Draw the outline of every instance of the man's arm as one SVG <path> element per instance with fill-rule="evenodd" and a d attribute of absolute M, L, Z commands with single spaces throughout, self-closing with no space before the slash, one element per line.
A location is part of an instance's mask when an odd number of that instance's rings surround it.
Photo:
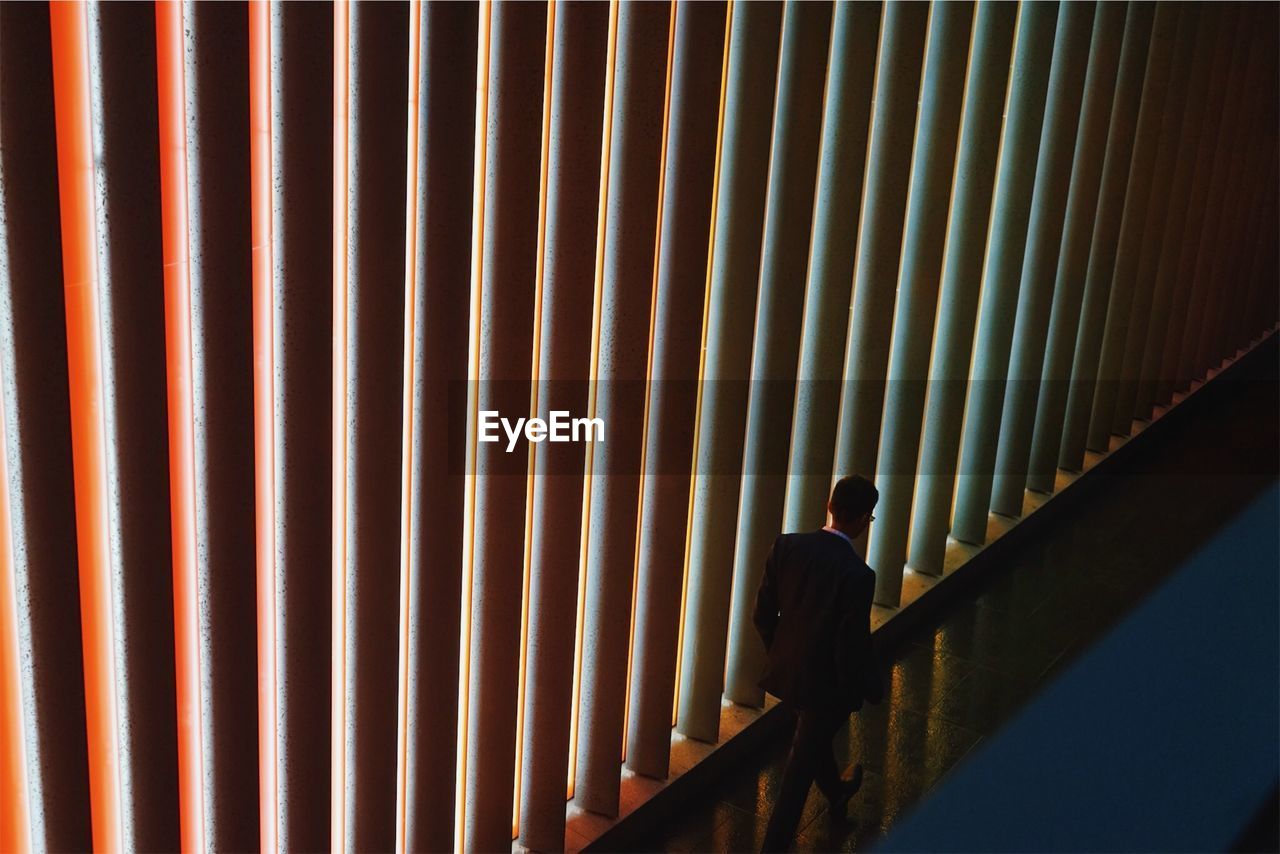
<path fill-rule="evenodd" d="M 875 662 L 870 626 L 870 619 L 875 587 L 874 574 L 861 572 L 853 588 L 851 600 L 840 625 L 837 654 L 837 665 L 840 670 L 840 678 L 846 681 L 848 687 L 873 703 L 878 702 L 883 694 L 883 688 Z"/>
<path fill-rule="evenodd" d="M 757 594 L 753 617 L 753 621 L 764 643 L 766 650 L 771 647 L 778 623 L 780 606 L 778 598 L 777 579 L 777 551 L 778 541 L 775 542 L 766 560 L 761 584 Z"/>

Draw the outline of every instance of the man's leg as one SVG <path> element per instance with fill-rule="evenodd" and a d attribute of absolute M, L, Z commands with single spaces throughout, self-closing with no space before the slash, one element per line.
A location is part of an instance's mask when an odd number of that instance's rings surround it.
<path fill-rule="evenodd" d="M 836 734 L 847 719 L 847 715 L 833 713 L 818 716 L 814 723 L 815 737 L 814 779 L 820 790 L 830 800 L 835 800 L 841 797 L 843 785 L 839 768 L 835 759 L 832 742 Z"/>
<path fill-rule="evenodd" d="M 834 732 L 822 717 L 801 711 L 798 716 L 790 753 L 783 773 L 778 796 L 766 830 L 763 846 L 765 852 L 787 851 L 794 837 L 808 792 L 824 754 L 834 769 L 834 758 L 831 754 L 831 738 Z"/>

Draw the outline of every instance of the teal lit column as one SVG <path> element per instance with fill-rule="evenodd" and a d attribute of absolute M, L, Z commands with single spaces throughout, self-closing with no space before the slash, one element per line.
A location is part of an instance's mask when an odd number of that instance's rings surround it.
<path fill-rule="evenodd" d="M 822 124 L 824 83 L 832 17 L 831 4 L 790 0 L 785 5 L 775 111 L 771 132 L 771 147 L 757 308 L 755 318 L 751 376 L 734 556 L 725 694 L 733 702 L 756 707 L 763 705 L 764 694 L 758 683 L 764 664 L 764 649 L 751 617 L 765 559 L 782 522 L 787 463 L 805 291 L 805 271 L 814 206 L 814 189 Z"/>
<path fill-rule="evenodd" d="M 1142 366 L 1135 392 L 1134 417 L 1140 420 L 1151 419 L 1161 383 L 1165 351 L 1171 328 L 1185 309 L 1185 289 L 1180 289 L 1179 264 L 1183 234 L 1189 214 L 1191 192 L 1200 141 L 1203 134 L 1210 74 L 1214 63 L 1218 15 L 1204 6 L 1192 6 L 1184 11 L 1184 17 L 1189 13 L 1196 18 L 1193 53 L 1183 110 L 1183 116 L 1177 138 L 1177 152 L 1160 245 L 1151 326 L 1144 343 Z"/>
<path fill-rule="evenodd" d="M 888 358 L 908 190 L 923 54 L 930 9 L 925 4 L 901 1 L 887 4 L 878 64 L 866 190 L 859 238 L 849 338 L 845 351 L 844 381 L 840 401 L 834 475 L 858 474 L 873 476 L 884 397 L 884 379 Z M 896 604 L 901 581 L 901 568 L 877 573 L 876 602 Z"/>
<path fill-rule="evenodd" d="M 1130 3 L 1108 131 L 1107 145 L 1084 292 L 1068 388 L 1058 388 L 1059 400 L 1065 393 L 1065 409 L 1061 418 L 1037 424 L 1028 483 L 1030 488 L 1052 493 L 1057 466 L 1072 471 L 1082 470 L 1087 429 L 1096 389 L 1103 337 L 1107 325 L 1114 320 L 1120 329 L 1126 323 L 1134 287 L 1132 266 L 1118 274 L 1116 262 L 1120 241 L 1128 230 L 1132 244 L 1140 233 L 1146 193 L 1135 190 L 1132 205 L 1126 204 L 1140 118 L 1144 80 L 1156 6 L 1150 3 Z M 1138 151 L 1150 161 L 1150 151 Z M 1154 130 L 1157 120 L 1148 123 Z"/>
<path fill-rule="evenodd" d="M 876 568 L 879 604 L 894 606 L 899 604 L 929 360 L 935 320 L 962 106 L 973 16 L 972 2 L 935 3 L 929 26 L 928 44 L 913 166 L 900 278 L 895 275 L 899 290 L 893 326 L 892 351 L 889 357 L 884 423 L 877 463 L 880 498 L 876 514 L 878 523 L 868 551 L 869 564 Z M 875 418 L 875 430 L 879 433 L 880 419 Z"/>
<path fill-rule="evenodd" d="M 1046 315 L 1065 207 L 1091 33 L 1094 29 L 1095 7 L 1089 3 L 1067 3 L 1060 8 L 1048 92 L 1048 99 L 1040 139 L 1034 191 L 1019 283 L 1006 294 L 1010 303 L 1017 299 L 1011 339 L 1001 334 L 1006 350 L 997 357 L 1009 370 L 997 373 L 975 372 L 973 380 L 978 387 L 991 383 L 994 388 L 980 390 L 986 399 L 975 401 L 972 417 L 967 419 L 953 534 L 959 540 L 984 543 L 993 487 L 993 465 L 999 458 L 1004 440 L 1002 429 L 1012 402 L 1023 408 L 1019 391 L 1030 383 L 1026 342 L 1030 334 L 1043 346 L 1043 320 L 1039 320 L 1040 330 L 1033 335 L 1027 328 L 1028 320 Z M 1015 308 L 1008 303 L 996 307 L 1002 327 Z M 1036 359 L 1034 382 L 1039 383 L 1039 365 Z"/>
<path fill-rule="evenodd" d="M 778 56 L 782 5 L 777 3 L 733 4 L 715 218 L 696 458 L 688 555 L 688 572 L 683 649 L 669 651 L 672 669 L 681 655 L 677 729 L 684 734 L 710 741 L 718 740 L 742 459 L 751 365 L 752 341 L 768 175 L 769 146 Z M 653 760 L 661 759 L 664 776 L 669 755 L 674 673 L 665 672 L 664 703 L 653 710 Z M 628 767 L 648 773 L 628 749 Z M 643 677 L 636 669 L 632 691 L 633 703 Z M 639 744 L 640 735 L 633 726 L 633 743 Z"/>
<path fill-rule="evenodd" d="M 1237 9 L 1233 4 L 1223 4 L 1219 7 L 1202 7 L 1202 17 L 1213 19 L 1214 44 L 1202 118 L 1203 127 L 1197 142 L 1194 168 L 1187 204 L 1187 213 L 1181 232 L 1176 238 L 1178 248 L 1173 306 L 1163 348 L 1153 399 L 1154 404 L 1171 403 L 1174 392 L 1183 389 L 1179 381 L 1182 346 L 1191 314 L 1194 274 L 1200 234 L 1204 224 L 1209 180 L 1222 112 L 1227 76 L 1230 68 Z"/>
<path fill-rule="evenodd" d="M 1124 194 L 1122 219 L 1097 373 L 1097 382 L 1087 414 L 1080 411 L 1087 405 L 1077 399 L 1078 377 L 1073 375 L 1073 384 L 1068 404 L 1068 426 L 1063 442 L 1060 463 L 1064 468 L 1081 467 L 1084 447 L 1079 450 L 1080 462 L 1068 465 L 1070 447 L 1079 441 L 1084 418 L 1088 417 L 1088 428 L 1082 443 L 1090 449 L 1107 451 L 1111 434 L 1131 317 L 1139 324 L 1149 308 L 1153 276 L 1141 269 L 1142 249 L 1147 219 L 1160 212 L 1149 208 L 1155 167 L 1159 154 L 1159 141 L 1180 7 L 1166 0 L 1157 5 L 1142 91 L 1127 189 Z"/>
<path fill-rule="evenodd" d="M 1052 420 L 1059 436 L 1079 317 L 1081 297 L 1087 269 L 1119 59 L 1123 40 L 1126 5 L 1103 3 L 1097 7 L 1073 156 L 1069 171 L 1069 187 L 1062 229 L 1043 232 L 1052 246 L 1042 255 L 1028 251 L 1028 265 L 1024 265 L 1023 294 L 1015 336 L 1011 388 L 1005 403 L 991 508 L 994 512 L 1013 517 L 1021 516 L 1036 427 Z"/>
<path fill-rule="evenodd" d="M 1169 77 L 1162 107 L 1157 150 L 1153 159 L 1152 177 L 1136 271 L 1137 281 L 1130 322 L 1127 328 L 1110 432 L 1128 436 L 1136 414 L 1137 400 L 1148 335 L 1158 335 L 1167 323 L 1170 292 L 1158 275 L 1167 223 L 1173 215 L 1174 187 L 1177 178 L 1189 79 L 1193 63 L 1199 12 L 1199 6 L 1177 4 L 1178 19 L 1168 70 Z M 1161 19 L 1158 8 L 1156 29 L 1159 38 Z M 1097 439 L 1090 435 L 1094 447 L 1106 438 Z M 1100 408 L 1095 404 L 1095 423 Z"/>
<path fill-rule="evenodd" d="M 840 401 L 840 388 L 861 203 L 880 23 L 880 4 L 840 3 L 835 8 L 816 193 L 814 199 L 813 228 L 805 297 L 800 355 L 797 373 L 783 525 L 784 532 L 811 529 L 822 525 L 831 481 Z"/>
<path fill-rule="evenodd" d="M 967 407 L 963 417 L 963 433 L 951 533 L 956 539 L 982 544 L 985 539 L 994 460 L 1029 221 L 1042 140 L 1050 139 L 1068 105 L 1073 114 L 1075 106 L 1056 103 L 1070 95 L 1063 91 L 1069 65 L 1080 67 L 1073 71 L 1077 98 L 1092 19 L 1092 5 L 1035 3 L 1024 7 L 1018 26 L 1007 117 L 1002 145 L 995 207 L 988 250 Z M 1046 92 L 1051 77 L 1057 85 L 1052 89 L 1054 106 L 1046 121 Z M 935 506 L 945 506 L 951 491 L 936 486 Z M 949 420 L 959 429 L 961 413 L 953 412 Z M 936 559 L 940 562 L 945 541 L 937 546 Z"/>
<path fill-rule="evenodd" d="M 934 576 L 942 573 L 969 366 L 973 350 L 975 325 L 996 173 L 1017 10 L 1014 4 L 984 0 L 978 6 L 951 210 L 946 255 L 923 424 L 922 446 L 910 535 L 910 567 Z M 1036 81 L 1028 78 L 1030 59 L 1023 51 L 1033 49 L 1040 73 L 1038 80 L 1041 97 L 1046 82 L 1057 8 L 1054 3 L 1028 5 L 1019 26 L 1020 51 L 1014 62 L 1014 93 L 1010 131 L 1026 127 L 1026 104 L 1018 98 Z M 1026 180 L 1011 177 L 1005 184 L 1025 184 L 1028 203 L 1035 153 L 1021 155 Z M 1009 170 L 1020 160 L 1012 136 L 1004 167 Z M 1037 148 L 1039 114 L 1028 147 Z"/>

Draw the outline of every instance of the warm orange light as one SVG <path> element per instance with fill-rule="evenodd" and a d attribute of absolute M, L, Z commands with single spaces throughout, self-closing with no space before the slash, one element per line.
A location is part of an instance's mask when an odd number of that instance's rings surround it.
<path fill-rule="evenodd" d="M 463 567 L 460 640 L 459 645 L 458 723 L 455 816 L 455 850 L 465 850 L 466 785 L 468 761 L 467 755 L 471 645 L 475 506 L 479 363 L 480 345 L 480 303 L 482 279 L 487 152 L 488 86 L 492 4 L 487 0 L 480 5 L 477 71 L 477 101 L 473 198 L 472 251 L 469 353 L 469 377 L 467 401 L 466 486 L 464 497 Z"/>
<path fill-rule="evenodd" d="M 399 654 L 398 667 L 395 850 L 401 854 L 407 850 L 409 702 L 409 672 L 412 589 L 414 582 L 410 549 L 414 507 L 412 491 L 415 371 L 415 308 L 417 243 L 419 122 L 420 41 L 422 4 L 419 0 L 410 0 L 409 17 L 406 183 L 405 274 L 404 306 L 401 483 Z"/>
<path fill-rule="evenodd" d="M 276 653 L 274 364 L 275 342 L 272 267 L 272 185 L 270 45 L 270 12 L 266 0 L 252 0 L 249 7 L 249 35 L 252 289 L 255 501 L 256 554 L 259 760 L 259 816 L 261 851 L 270 852 L 277 850 L 278 814 L 277 773 L 277 664 Z"/>
<path fill-rule="evenodd" d="M 617 0 L 610 3 L 609 36 L 606 60 L 602 144 L 594 291 L 593 323 L 591 337 L 589 397 L 589 417 L 596 418 L 598 366 L 603 289 L 603 272 L 607 219 L 607 209 L 615 85 L 617 29 L 619 4 Z M 575 784 L 578 735 L 587 574 L 594 443 L 588 442 L 586 458 L 580 543 L 580 558 L 576 623 L 574 673 L 571 706 L 568 773 L 566 798 L 572 798 Z"/>
<path fill-rule="evenodd" d="M 548 0 L 546 36 L 542 122 L 542 143 L 539 186 L 539 205 L 531 368 L 530 419 L 537 416 L 539 403 L 541 328 L 545 273 L 546 215 L 551 119 L 551 109 L 557 0 Z M 523 767 L 524 713 L 526 687 L 530 584 L 536 464 L 535 444 L 529 443 L 527 464 L 526 509 L 523 564 L 523 576 L 518 685 L 514 764 L 512 838 L 518 837 L 521 805 L 521 787 Z"/>
<path fill-rule="evenodd" d="M 183 5 L 161 0 L 155 4 L 158 99 L 159 160 L 161 192 L 170 491 L 177 725 L 178 783 L 181 842 L 184 852 L 204 852 L 202 703 L 200 698 L 199 585 L 196 554 L 195 483 L 195 431 L 193 407 L 191 288 L 189 263 Z"/>
<path fill-rule="evenodd" d="M 49 4 L 68 361 L 69 401 L 84 666 L 89 790 L 94 851 L 115 853 L 124 848 L 120 776 L 119 713 L 116 693 L 114 613 L 111 588 L 110 531 L 100 306 L 96 250 L 94 178 L 87 11 L 83 3 L 57 2 Z"/>
<path fill-rule="evenodd" d="M 345 849 L 346 711 L 346 484 L 348 455 L 346 421 L 347 397 L 347 219 L 349 72 L 349 3 L 334 3 L 333 89 L 332 304 L 332 346 L 331 427 L 332 431 L 331 580 L 331 696 L 330 847 L 335 852 Z"/>

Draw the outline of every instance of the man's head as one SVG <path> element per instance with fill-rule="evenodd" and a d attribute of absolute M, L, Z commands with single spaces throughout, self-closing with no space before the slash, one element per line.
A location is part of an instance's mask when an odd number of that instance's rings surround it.
<path fill-rule="evenodd" d="M 851 475 L 838 480 L 832 491 L 828 506 L 832 526 L 851 538 L 859 537 L 866 529 L 873 517 L 872 512 L 879 498 L 878 491 L 871 481 L 859 475 Z"/>

